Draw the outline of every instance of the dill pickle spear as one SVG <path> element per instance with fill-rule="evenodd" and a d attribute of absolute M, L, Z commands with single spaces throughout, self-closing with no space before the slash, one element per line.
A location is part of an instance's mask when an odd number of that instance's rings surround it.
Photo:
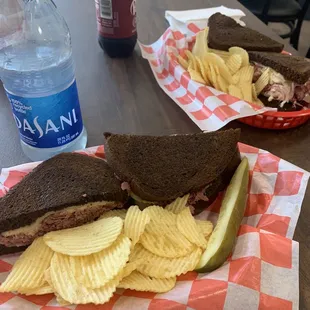
<path fill-rule="evenodd" d="M 207 247 L 200 260 L 200 261 L 196 267 L 196 272 L 210 272 L 221 266 L 226 260 L 233 248 L 240 225 L 243 218 L 246 206 L 249 175 L 249 167 L 247 158 L 243 158 L 243 159 L 232 178 L 224 197 L 221 207 L 217 224 L 209 239 Z"/>

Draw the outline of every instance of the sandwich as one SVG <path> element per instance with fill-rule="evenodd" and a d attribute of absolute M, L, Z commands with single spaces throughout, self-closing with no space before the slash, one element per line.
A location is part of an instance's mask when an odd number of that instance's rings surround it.
<path fill-rule="evenodd" d="M 105 152 L 107 161 L 115 172 L 119 179 L 123 181 L 122 187 L 127 190 L 136 203 L 144 207 L 154 204 L 164 206 L 179 197 L 190 194 L 188 204 L 195 207 L 196 201 L 206 201 L 210 203 L 217 196 L 218 192 L 226 187 L 240 162 L 240 156 L 237 146 L 240 135 L 240 130 L 227 130 L 218 132 L 163 136 L 142 136 L 105 133 Z"/>
<path fill-rule="evenodd" d="M 127 193 L 121 189 L 121 183 L 115 176 L 113 171 L 104 160 L 75 153 L 62 153 L 42 163 L 26 176 L 4 196 L 0 200 L 0 254 L 15 252 L 32 243 L 35 238 L 51 231 L 75 227 L 96 220 L 106 211 L 116 208 L 122 208 L 128 197 Z"/>
<path fill-rule="evenodd" d="M 208 37 L 208 46 L 211 48 L 226 51 L 231 47 L 236 46 L 240 47 L 248 51 L 255 51 L 280 52 L 283 50 L 284 45 L 262 34 L 255 30 L 242 26 L 236 22 L 233 18 L 226 16 L 220 13 L 215 13 L 209 18 L 208 23 L 209 28 Z"/>
<path fill-rule="evenodd" d="M 264 88 L 261 94 L 267 98 L 269 102 L 276 102 L 281 109 L 284 105 L 284 104 L 289 102 L 292 103 L 293 107 L 297 107 L 302 108 L 310 103 L 310 61 L 303 57 L 283 54 L 262 52 L 249 52 L 249 58 L 254 66 L 254 76 L 253 83 L 258 80 L 265 70 L 268 70 L 269 76 L 268 84 Z"/>

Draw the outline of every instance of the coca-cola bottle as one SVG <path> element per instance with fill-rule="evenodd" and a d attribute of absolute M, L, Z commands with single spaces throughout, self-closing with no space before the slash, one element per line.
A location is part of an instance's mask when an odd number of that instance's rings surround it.
<path fill-rule="evenodd" d="M 117 58 L 127 57 L 131 55 L 134 49 L 137 40 L 136 21 L 136 0 L 95 0 L 96 6 L 97 23 L 99 35 L 98 41 L 102 49 L 111 57 L 119 57 Z"/>

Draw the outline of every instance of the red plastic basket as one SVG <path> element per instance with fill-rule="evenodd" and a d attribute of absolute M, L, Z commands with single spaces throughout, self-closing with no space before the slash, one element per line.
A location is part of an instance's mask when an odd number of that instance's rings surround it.
<path fill-rule="evenodd" d="M 292 112 L 266 112 L 262 114 L 243 118 L 237 119 L 241 122 L 255 127 L 276 130 L 283 130 L 297 127 L 307 122 L 310 118 L 310 108 L 305 110 L 298 111 Z"/>

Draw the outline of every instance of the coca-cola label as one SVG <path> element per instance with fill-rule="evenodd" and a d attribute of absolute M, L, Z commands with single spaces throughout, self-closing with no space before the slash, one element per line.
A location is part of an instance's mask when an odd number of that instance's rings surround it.
<path fill-rule="evenodd" d="M 99 34 L 104 37 L 117 38 L 128 38 L 136 33 L 136 0 L 95 0 L 96 6 L 97 23 Z"/>

